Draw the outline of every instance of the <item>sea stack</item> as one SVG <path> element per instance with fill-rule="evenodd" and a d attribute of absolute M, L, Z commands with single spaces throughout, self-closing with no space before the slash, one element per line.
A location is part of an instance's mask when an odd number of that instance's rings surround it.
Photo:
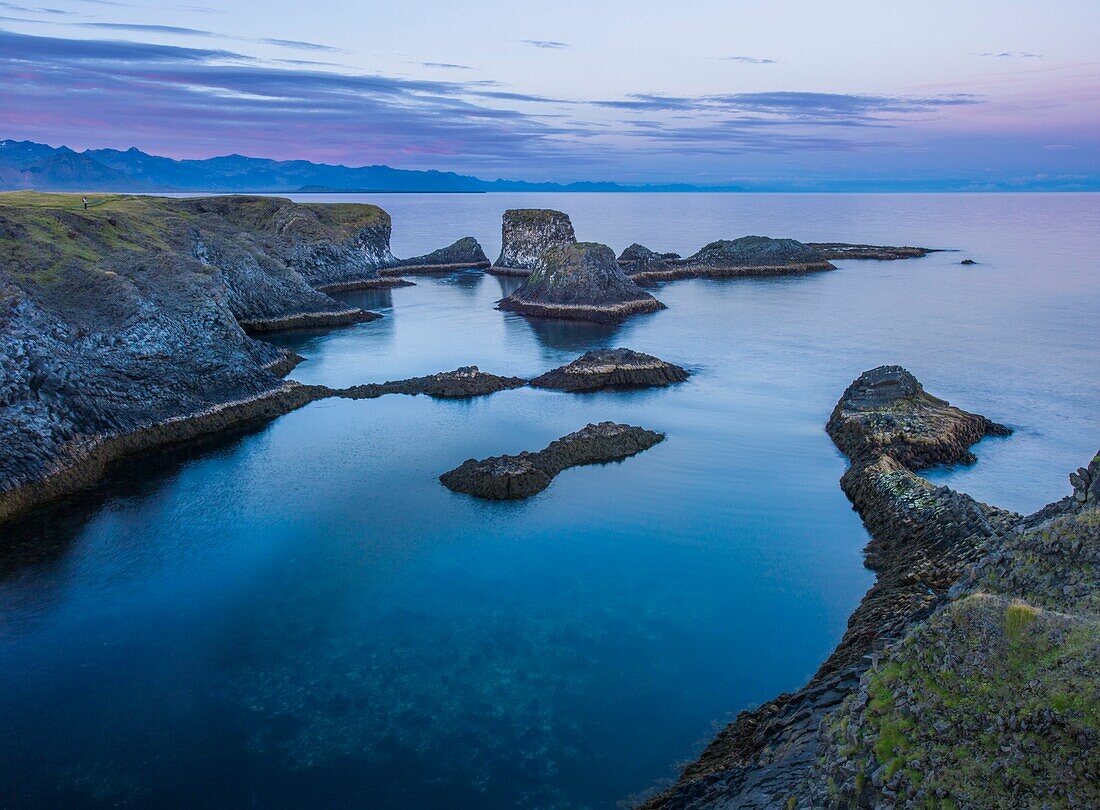
<path fill-rule="evenodd" d="M 428 254 L 398 261 L 397 266 L 380 270 L 382 275 L 389 276 L 411 274 L 427 274 L 448 272 L 453 270 L 486 268 L 490 266 L 490 262 L 476 238 L 467 236 L 460 239 L 449 246 L 439 249 Z"/>
<path fill-rule="evenodd" d="M 731 240 L 721 240 L 710 243 L 691 256 L 677 262 L 679 271 L 687 270 L 691 275 L 701 277 L 720 277 L 781 275 L 830 270 L 836 269 L 819 250 L 792 239 L 777 239 L 760 236 L 746 236 Z"/>
<path fill-rule="evenodd" d="M 585 320 L 601 323 L 618 323 L 630 315 L 663 309 L 665 305 L 643 290 L 622 272 L 610 247 L 595 243 L 578 243 L 549 249 L 542 254 L 540 266 L 532 272 L 522 286 L 498 304 L 500 309 L 534 316 Z"/>
<path fill-rule="evenodd" d="M 511 209 L 504 212 L 502 228 L 502 248 L 499 258 L 490 268 L 489 272 L 501 275 L 527 276 L 540 265 L 542 255 L 548 248 L 569 246 L 576 241 L 574 230 L 568 215 L 559 211 L 547 209 Z"/>

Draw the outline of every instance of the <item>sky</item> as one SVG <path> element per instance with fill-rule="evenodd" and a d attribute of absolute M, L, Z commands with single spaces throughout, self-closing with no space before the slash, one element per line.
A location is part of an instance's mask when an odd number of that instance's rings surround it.
<path fill-rule="evenodd" d="M 490 179 L 732 185 L 759 189 L 1100 189 L 1100 4 L 1094 0 L 908 0 L 800 0 L 594 0 L 541 3 L 494 0 L 372 2 L 247 0 L 193 5 L 103 0 L 0 0 L 0 138 L 26 139 L 75 148 L 131 147 L 176 158 L 199 158 L 232 153 L 281 159 L 454 171 Z"/>

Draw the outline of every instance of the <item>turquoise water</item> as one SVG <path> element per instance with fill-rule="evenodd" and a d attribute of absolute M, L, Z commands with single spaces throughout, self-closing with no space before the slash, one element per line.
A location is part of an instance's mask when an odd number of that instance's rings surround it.
<path fill-rule="evenodd" d="M 417 280 L 417 287 L 343 295 L 386 318 L 329 332 L 286 334 L 275 340 L 307 357 L 292 377 L 333 386 L 400 378 L 472 364 L 499 374 L 535 375 L 592 348 L 624 345 L 691 368 L 690 382 L 665 390 L 580 396 L 524 388 L 462 403 L 405 397 L 315 403 L 258 429 L 126 465 L 95 491 L 5 531 L 0 559 L 0 786 L 5 805 L 491 807 L 613 807 L 665 781 L 735 712 L 802 684 L 836 643 L 872 576 L 860 566 L 866 534 L 836 484 L 846 465 L 822 429 L 842 389 L 863 370 L 882 363 L 906 364 L 933 393 L 1015 427 L 1014 437 L 983 441 L 971 469 L 933 471 L 932 477 L 999 505 L 1027 512 L 1069 491 L 1064 476 L 1100 447 L 1095 325 L 1100 315 L 1100 281 L 1093 242 L 1100 222 L 1100 195 L 359 195 L 392 212 L 395 253 L 412 256 L 471 233 L 495 256 L 503 209 L 547 204 L 570 212 L 580 238 L 687 253 L 714 238 L 756 233 L 799 238 L 919 244 L 959 250 L 903 263 L 846 262 L 835 272 L 787 279 L 673 282 L 655 292 L 669 307 L 616 328 L 527 319 L 492 308 L 515 282 L 471 272 Z M 468 458 L 537 448 L 589 422 L 608 419 L 665 431 L 668 441 L 622 463 L 567 470 L 543 493 L 523 503 L 487 503 L 445 490 L 435 477 Z"/>

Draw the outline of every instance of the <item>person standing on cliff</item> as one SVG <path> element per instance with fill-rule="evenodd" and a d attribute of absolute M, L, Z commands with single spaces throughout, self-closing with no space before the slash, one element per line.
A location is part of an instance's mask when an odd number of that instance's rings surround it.
<path fill-rule="evenodd" d="M 82 199 L 83 207 L 84 211 L 88 209 L 88 200 L 87 196 L 83 196 Z"/>

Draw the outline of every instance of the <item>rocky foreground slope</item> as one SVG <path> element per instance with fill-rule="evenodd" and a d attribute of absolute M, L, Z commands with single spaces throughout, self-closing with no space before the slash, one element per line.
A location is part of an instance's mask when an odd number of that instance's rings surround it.
<path fill-rule="evenodd" d="M 1091 807 L 1100 804 L 1100 704 L 1096 676 L 1100 655 L 1100 457 L 1072 475 L 1074 494 L 1026 518 L 930 483 L 913 471 L 922 466 L 973 460 L 968 447 L 985 435 L 1004 433 L 1005 428 L 926 394 L 913 376 L 897 366 L 869 371 L 847 389 L 829 421 L 830 434 L 852 462 L 841 484 L 871 533 L 866 564 L 877 572 L 877 581 L 854 613 L 841 643 L 807 686 L 739 715 L 684 772 L 676 785 L 645 803 L 647 808 L 696 808 Z"/>
<path fill-rule="evenodd" d="M 280 379 L 296 360 L 247 333 L 302 326 L 329 326 L 379 317 L 338 302 L 317 289 L 379 283 L 378 269 L 396 263 L 389 249 L 390 218 L 383 210 L 371 205 L 299 205 L 277 198 L 223 197 L 184 200 L 127 196 L 98 197 L 86 211 L 76 195 L 0 194 L 0 448 L 0 519 L 95 480 L 113 458 L 162 443 L 179 441 L 255 418 L 266 418 L 314 399 L 318 392 Z"/>

